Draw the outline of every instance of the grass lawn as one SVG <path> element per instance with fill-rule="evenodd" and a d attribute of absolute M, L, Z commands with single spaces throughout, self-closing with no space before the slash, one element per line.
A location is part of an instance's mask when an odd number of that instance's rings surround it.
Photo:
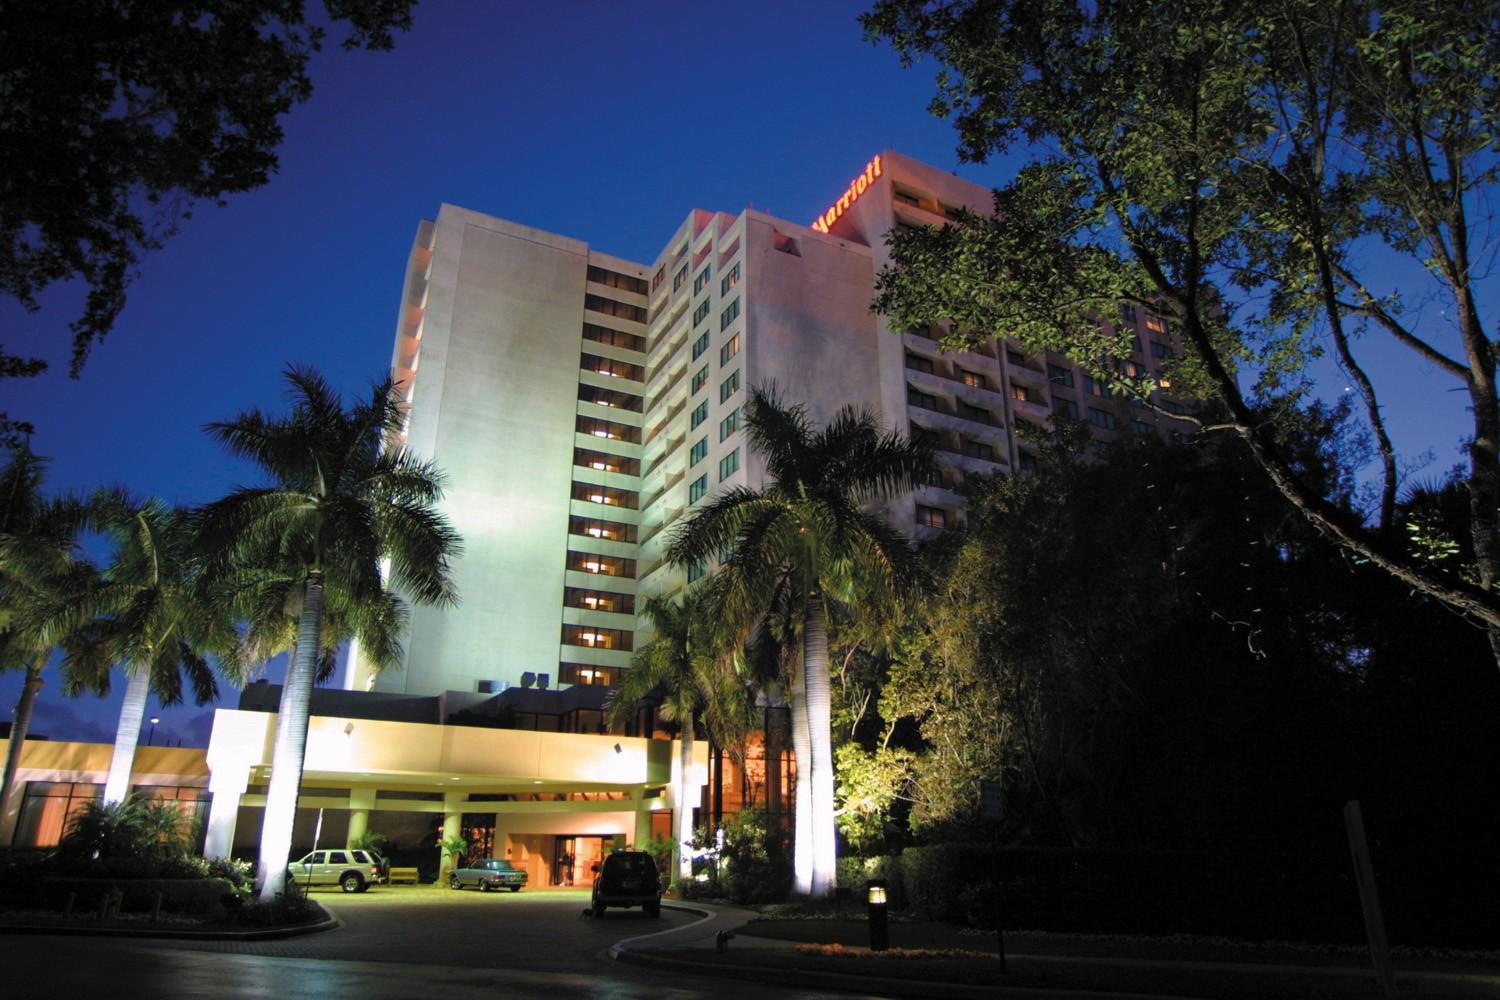
<path fill-rule="evenodd" d="M 754 965 L 793 972 L 822 971 L 919 981 L 1071 989 L 1106 989 L 1241 1000 L 1316 997 L 1337 1000 L 1376 996 L 1364 949 L 1239 942 L 1206 938 L 1006 933 L 1007 975 L 1000 976 L 995 934 L 929 921 L 900 921 L 889 924 L 892 949 L 963 951 L 963 956 L 911 957 L 868 953 L 868 923 L 863 920 L 827 916 L 817 919 L 757 918 L 743 928 L 743 934 L 811 945 L 843 946 L 823 955 L 814 950 L 731 948 L 725 956 L 688 949 L 680 957 L 741 965 L 752 955 Z M 1497 975 L 1500 955 L 1469 953 L 1398 954 L 1396 970 Z M 1496 982 L 1454 980 L 1400 983 L 1404 997 L 1495 997 Z M 1244 968 L 1146 965 L 1153 960 L 1181 963 L 1227 963 L 1245 966 L 1293 966 L 1302 971 L 1287 973 Z"/>

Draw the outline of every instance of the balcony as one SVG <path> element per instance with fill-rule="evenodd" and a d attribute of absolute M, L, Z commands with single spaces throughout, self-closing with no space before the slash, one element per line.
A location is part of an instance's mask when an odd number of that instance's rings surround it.
<path fill-rule="evenodd" d="M 682 413 L 686 406 L 686 398 L 669 410 L 667 414 L 657 424 L 653 426 L 644 439 L 644 443 L 649 445 L 661 432 L 665 430 L 675 417 Z"/>
<path fill-rule="evenodd" d="M 685 472 L 678 472 L 664 483 L 661 489 L 649 497 L 642 506 L 643 511 L 648 510 L 685 478 Z"/>

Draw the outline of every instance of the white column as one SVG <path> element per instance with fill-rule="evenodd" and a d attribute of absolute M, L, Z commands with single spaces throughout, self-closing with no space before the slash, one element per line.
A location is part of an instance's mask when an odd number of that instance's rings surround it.
<path fill-rule="evenodd" d="M 237 771 L 231 772 L 213 772 L 210 777 L 209 790 L 211 794 L 211 804 L 206 828 L 204 856 L 208 858 L 229 858 L 232 853 L 238 811 L 242 797 L 248 785 L 248 771 Z"/>
<path fill-rule="evenodd" d="M 369 814 L 375 803 L 375 790 L 366 788 L 352 788 L 350 795 L 350 811 L 346 843 L 351 846 L 368 831 Z"/>
<path fill-rule="evenodd" d="M 461 834 L 461 811 L 466 793 L 447 793 L 444 799 L 444 811 L 445 815 L 442 832 L 443 841 Z M 454 865 L 453 859 L 439 845 L 440 858 L 439 883 L 443 882 Z"/>

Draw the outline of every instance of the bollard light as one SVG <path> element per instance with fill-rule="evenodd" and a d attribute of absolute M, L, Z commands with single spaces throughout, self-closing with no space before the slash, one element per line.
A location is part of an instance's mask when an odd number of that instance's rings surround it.
<path fill-rule="evenodd" d="M 887 900 L 887 888 L 884 880 L 872 879 L 867 883 L 867 897 L 870 949 L 874 951 L 883 951 L 889 948 Z"/>

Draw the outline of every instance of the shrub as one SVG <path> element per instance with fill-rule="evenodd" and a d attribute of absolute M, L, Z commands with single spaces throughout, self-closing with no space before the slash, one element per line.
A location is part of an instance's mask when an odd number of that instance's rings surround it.
<path fill-rule="evenodd" d="M 319 905 L 302 894 L 296 892 L 280 894 L 268 903 L 253 898 L 245 901 L 232 913 L 232 920 L 237 924 L 253 927 L 280 926 L 310 923 L 326 919 L 328 914 Z"/>
<path fill-rule="evenodd" d="M 217 916 L 224 895 L 233 895 L 233 885 L 225 879 L 209 878 L 187 879 L 175 878 L 92 878 L 44 876 L 33 885 L 30 897 L 21 904 L 52 909 L 61 909 L 70 893 L 74 893 L 74 912 L 97 909 L 106 894 L 117 892 L 121 894 L 120 912 L 150 912 L 154 906 L 157 893 L 162 894 L 162 912 L 203 916 Z"/>
<path fill-rule="evenodd" d="M 252 885 L 255 872 L 253 864 L 247 861 L 227 858 L 216 858 L 205 861 L 206 873 L 209 877 L 222 878 L 232 883 L 237 890 L 248 890 Z"/>
<path fill-rule="evenodd" d="M 872 879 L 882 879 L 886 882 L 888 902 L 892 908 L 905 909 L 908 904 L 904 886 L 900 855 L 896 855 L 866 857 L 852 856 L 840 858 L 838 862 L 838 884 L 841 889 L 847 888 L 853 897 L 861 901 L 865 898 L 868 882 Z"/>

